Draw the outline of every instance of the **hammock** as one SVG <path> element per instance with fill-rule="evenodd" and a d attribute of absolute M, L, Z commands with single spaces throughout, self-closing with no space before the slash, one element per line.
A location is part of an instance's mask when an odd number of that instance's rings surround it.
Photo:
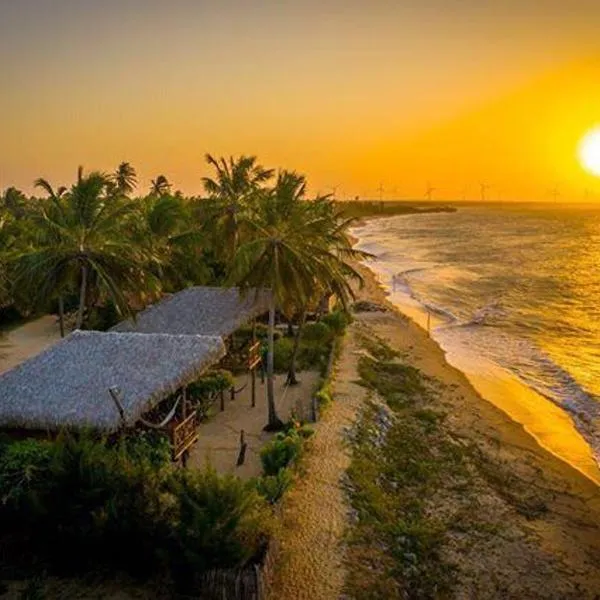
<path fill-rule="evenodd" d="M 172 408 L 163 420 L 159 424 L 152 423 L 140 417 L 140 422 L 145 426 L 154 429 L 162 429 L 172 420 L 175 415 L 178 405 L 181 400 L 182 396 L 179 396 L 174 404 Z"/>

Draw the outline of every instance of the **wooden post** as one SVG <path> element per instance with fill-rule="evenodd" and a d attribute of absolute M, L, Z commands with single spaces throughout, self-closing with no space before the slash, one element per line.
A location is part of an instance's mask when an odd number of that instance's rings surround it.
<path fill-rule="evenodd" d="M 115 387 L 110 387 L 109 390 L 110 395 L 114 402 L 116 406 L 120 416 L 121 422 L 121 426 L 124 427 L 125 425 L 125 416 L 124 409 L 119 397 L 120 393 L 119 388 Z"/>
<path fill-rule="evenodd" d="M 251 370 L 251 407 L 255 408 L 256 404 L 256 368 L 254 365 Z M 256 335 L 256 318 L 254 318 L 252 324 L 253 322 L 252 337 L 252 346 L 254 346 L 257 340 Z"/>
<path fill-rule="evenodd" d="M 182 406 L 181 410 L 182 422 L 186 419 L 187 415 L 187 389 L 185 386 L 182 391 L 183 396 L 182 397 Z M 187 468 L 188 454 L 187 449 L 182 455 L 181 459 L 183 468 Z"/>
<path fill-rule="evenodd" d="M 225 397 L 224 390 L 221 390 L 220 393 L 220 410 L 223 411 L 225 410 Z"/>
<path fill-rule="evenodd" d="M 235 400 L 235 388 L 233 385 L 230 390 L 230 398 L 232 401 Z"/>
<path fill-rule="evenodd" d="M 427 319 L 427 331 L 429 335 L 430 333 L 430 323 L 431 315 L 429 310 L 428 308 Z"/>
<path fill-rule="evenodd" d="M 237 461 L 237 466 L 240 466 L 244 464 L 247 447 L 247 443 L 245 440 L 245 434 L 244 430 L 241 430 L 240 437 L 240 449 Z"/>
<path fill-rule="evenodd" d="M 318 403 L 317 399 L 315 395 L 313 395 L 311 399 L 311 419 L 313 423 L 316 423 L 318 419 Z"/>

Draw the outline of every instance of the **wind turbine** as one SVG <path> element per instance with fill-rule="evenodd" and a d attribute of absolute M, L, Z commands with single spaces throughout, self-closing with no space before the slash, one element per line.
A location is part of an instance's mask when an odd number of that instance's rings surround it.
<path fill-rule="evenodd" d="M 379 193 L 379 201 L 382 202 L 383 200 L 383 194 L 385 190 L 383 186 L 382 182 L 380 182 L 379 186 L 376 191 Z"/>
<path fill-rule="evenodd" d="M 428 181 L 426 193 L 425 195 L 429 202 L 430 201 L 432 200 L 433 192 L 437 191 L 436 190 L 436 188 L 432 187 L 430 183 Z"/>
<path fill-rule="evenodd" d="M 561 195 L 560 190 L 559 192 L 558 186 L 555 186 L 549 193 L 553 199 L 554 202 L 556 203 Z"/>
<path fill-rule="evenodd" d="M 486 195 L 487 191 L 492 187 L 490 185 L 483 182 L 481 182 L 480 185 L 481 201 L 484 202 L 486 201 Z"/>

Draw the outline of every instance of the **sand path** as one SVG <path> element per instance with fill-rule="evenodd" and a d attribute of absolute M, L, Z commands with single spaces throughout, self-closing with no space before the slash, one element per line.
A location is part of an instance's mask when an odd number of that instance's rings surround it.
<path fill-rule="evenodd" d="M 350 453 L 345 438 L 347 429 L 352 427 L 366 395 L 366 390 L 355 384 L 357 364 L 357 349 L 353 325 L 351 326 L 343 342 L 342 354 L 336 369 L 334 391 L 335 400 L 315 427 L 316 433 L 311 443 L 310 451 L 301 467 L 307 472 L 297 479 L 296 483 L 283 501 L 280 538 L 281 554 L 274 582 L 269 595 L 270 599 L 331 600 L 341 596 L 345 578 L 342 542 L 347 523 L 348 508 L 341 480 L 350 463 Z"/>
<path fill-rule="evenodd" d="M 0 335 L 0 373 L 9 370 L 55 343 L 60 339 L 59 326 L 55 315 L 46 315 Z"/>

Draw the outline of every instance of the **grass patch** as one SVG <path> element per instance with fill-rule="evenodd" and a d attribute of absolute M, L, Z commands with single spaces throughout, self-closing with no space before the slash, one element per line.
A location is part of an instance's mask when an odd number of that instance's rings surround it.
<path fill-rule="evenodd" d="M 465 450 L 448 436 L 443 429 L 444 415 L 428 406 L 433 394 L 431 382 L 419 369 L 399 362 L 400 354 L 381 339 L 366 336 L 361 341 L 370 356 L 360 357 L 358 366 L 361 384 L 376 393 L 389 406 L 390 418 L 382 417 L 382 408 L 373 403 L 366 408 L 355 430 L 353 459 L 349 471 L 349 495 L 357 517 L 356 525 L 349 536 L 350 575 L 347 583 L 349 596 L 356 598 L 409 598 L 413 599 L 449 597 L 454 586 L 456 569 L 445 557 L 443 550 L 448 538 L 450 523 L 430 510 L 430 501 L 448 479 L 457 482 L 469 477 L 465 462 Z"/>
<path fill-rule="evenodd" d="M 348 492 L 356 520 L 348 535 L 348 564 L 347 595 L 355 599 L 431 599 L 450 598 L 460 590 L 463 564 L 477 560 L 479 544 L 484 552 L 491 539 L 510 536 L 507 515 L 530 520 L 540 518 L 549 509 L 535 486 L 512 473 L 509 465 L 466 439 L 456 437 L 446 422 L 446 414 L 437 398 L 441 385 L 411 365 L 403 364 L 400 356 L 381 339 L 364 336 L 363 345 L 370 355 L 359 358 L 360 383 L 386 404 L 371 402 L 364 411 L 354 431 L 352 461 L 348 473 Z"/>

